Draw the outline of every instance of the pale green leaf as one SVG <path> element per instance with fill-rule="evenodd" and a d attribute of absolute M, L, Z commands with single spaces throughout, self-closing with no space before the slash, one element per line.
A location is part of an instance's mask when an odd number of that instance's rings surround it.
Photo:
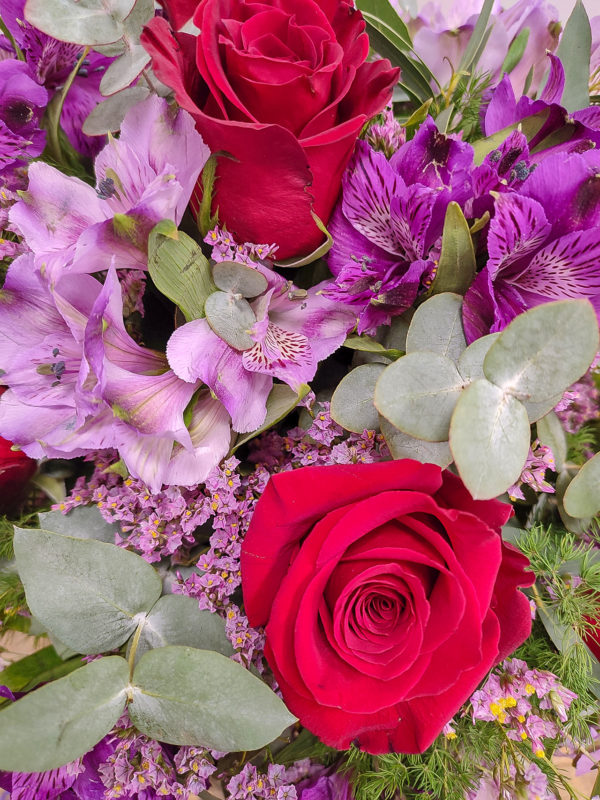
<path fill-rule="evenodd" d="M 466 342 L 462 322 L 462 299 L 460 295 L 447 292 L 433 296 L 417 308 L 412 319 L 407 335 L 406 348 L 407 353 L 422 351 L 438 353 L 456 362 L 466 347 Z"/>
<path fill-rule="evenodd" d="M 580 519 L 595 516 L 600 510 L 600 453 L 597 453 L 594 457 L 585 463 L 567 487 L 563 501 L 565 509 L 570 516 Z"/>
<path fill-rule="evenodd" d="M 224 341 L 233 348 L 240 351 L 252 348 L 255 342 L 250 333 L 256 322 L 256 316 L 248 301 L 243 298 L 226 292 L 217 291 L 207 297 L 204 307 L 207 322 L 215 333 Z"/>
<path fill-rule="evenodd" d="M 15 528 L 14 545 L 17 568 L 24 585 L 29 608 L 47 630 L 78 653 L 99 653 L 109 651 L 123 644 L 137 627 L 138 615 L 148 612 L 161 594 L 161 581 L 153 567 L 138 555 L 113 545 L 89 539 L 80 539 L 44 530 Z"/>
<path fill-rule="evenodd" d="M 476 268 L 475 254 L 470 230 L 464 215 L 458 203 L 453 201 L 448 204 L 446 212 L 443 231 L 441 252 L 436 273 L 428 294 L 438 294 L 442 292 L 452 292 L 463 295 L 472 283 L 475 276 Z"/>
<path fill-rule="evenodd" d="M 557 394 L 545 400 L 535 402 L 528 400 L 522 401 L 527 411 L 530 423 L 533 424 L 550 412 L 559 402 L 563 396 L 563 390 Z"/>
<path fill-rule="evenodd" d="M 389 349 L 372 337 L 364 334 L 362 335 L 351 335 L 347 337 L 343 344 L 347 348 L 362 352 L 368 352 L 377 354 L 394 360 L 404 355 L 404 352 L 396 349 Z"/>
<path fill-rule="evenodd" d="M 96 505 L 75 507 L 66 514 L 57 510 L 39 513 L 39 525 L 43 530 L 83 539 L 93 539 L 113 544 L 115 543 L 115 533 L 120 532 L 118 526 L 107 522 L 102 516 Z"/>
<path fill-rule="evenodd" d="M 499 336 L 499 333 L 493 333 L 479 338 L 472 342 L 463 352 L 457 362 L 457 366 L 460 373 L 466 381 L 471 382 L 485 377 L 483 370 L 483 361 L 489 349 Z"/>
<path fill-rule="evenodd" d="M 87 136 L 103 135 L 109 132 L 114 132 L 118 131 L 129 109 L 149 96 L 150 91 L 146 86 L 137 85 L 125 89 L 97 104 L 86 118 L 83 124 L 83 131 Z"/>
<path fill-rule="evenodd" d="M 468 70 L 472 67 L 476 67 L 477 62 L 476 58 L 488 29 L 488 24 L 495 0 L 485 0 L 478 18 L 468 43 L 466 47 L 458 67 L 457 72 L 464 70 Z"/>
<path fill-rule="evenodd" d="M 199 610 L 197 599 L 177 594 L 161 596 L 145 618 L 137 646 L 135 656 L 136 663 L 147 650 L 172 645 L 179 645 L 215 651 L 227 656 L 233 654 L 233 649 L 225 631 L 225 624 L 221 617 L 207 610 Z M 131 646 L 131 640 L 128 649 L 128 657 Z"/>
<path fill-rule="evenodd" d="M 224 261 L 215 264 L 213 268 L 213 279 L 216 286 L 222 291 L 240 295 L 245 298 L 253 298 L 263 293 L 268 287 L 267 281 L 263 274 L 256 269 L 236 262 Z"/>
<path fill-rule="evenodd" d="M 412 436 L 430 441 L 439 442 L 447 441 L 450 420 L 458 399 L 464 386 L 464 382 L 455 365 L 450 359 L 438 353 L 426 352 L 412 352 L 387 367 L 377 382 L 374 399 L 377 410 L 396 427 Z"/>
<path fill-rule="evenodd" d="M 370 363 L 359 366 L 346 375 L 337 386 L 332 396 L 330 409 L 332 419 L 347 430 L 362 434 L 364 430 L 379 430 L 379 416 L 373 402 L 375 386 L 386 366 L 378 363 Z"/>
<path fill-rule="evenodd" d="M 383 435 L 394 459 L 410 458 L 425 463 L 433 463 L 445 469 L 453 460 L 448 442 L 430 442 L 410 436 L 394 427 L 391 423 L 380 415 L 380 428 Z"/>
<path fill-rule="evenodd" d="M 154 739 L 171 744 L 205 747 L 222 751 L 239 751 L 259 749 L 275 739 L 295 720 L 278 696 L 264 683 L 239 664 L 216 652 L 185 647 L 169 646 L 147 652 L 135 668 L 133 698 L 128 710 L 131 720 L 139 730 Z"/>
<path fill-rule="evenodd" d="M 150 63 L 151 57 L 141 44 L 135 44 L 109 65 L 104 74 L 100 83 L 100 91 L 102 95 L 107 96 L 113 95 L 127 88 L 140 74 L 145 67 Z"/>
<path fill-rule="evenodd" d="M 203 317 L 206 299 L 217 289 L 213 282 L 209 263 L 196 242 L 186 234 L 178 230 L 171 220 L 163 220 L 151 231 L 148 244 L 148 269 L 151 277 L 158 290 L 175 303 L 181 310 L 187 322 Z"/>
<path fill-rule="evenodd" d="M 501 73 L 508 73 L 512 72 L 521 60 L 525 51 L 530 35 L 530 28 L 524 27 L 513 40 L 510 46 L 502 66 L 501 69 Z"/>
<path fill-rule="evenodd" d="M 530 426 L 524 406 L 516 399 L 485 379 L 480 379 L 471 384 L 462 394 L 456 406 L 450 426 L 449 443 L 460 476 L 475 499 L 489 499 L 500 495 L 518 480 L 528 455 L 530 442 Z"/>
<path fill-rule="evenodd" d="M 567 456 L 567 442 L 565 432 L 561 422 L 555 412 L 551 411 L 536 422 L 537 436 L 541 443 L 549 447 L 552 451 L 555 462 L 555 472 L 559 472 L 562 469 Z M 598 488 L 600 490 L 600 484 Z"/>
<path fill-rule="evenodd" d="M 565 74 L 565 84 L 561 103 L 568 112 L 573 112 L 589 106 L 590 100 L 589 96 L 590 54 L 592 42 L 592 37 L 589 19 L 585 8 L 581 0 L 576 0 L 573 10 L 562 33 L 556 54 L 561 60 Z"/>
<path fill-rule="evenodd" d="M 564 390 L 587 371 L 599 347 L 598 323 L 594 309 L 589 301 L 582 299 L 557 301 L 539 305 L 516 317 L 500 335 L 496 342 L 492 344 L 485 358 L 483 367 L 486 377 L 506 392 L 524 401 L 540 402 L 551 398 Z"/>
<path fill-rule="evenodd" d="M 20 772 L 39 772 L 55 769 L 90 751 L 114 726 L 125 707 L 129 670 L 127 662 L 119 656 L 110 656 L 93 662 L 56 681 L 47 684 L 6 707 L 0 713 L 0 770 Z"/>
<path fill-rule="evenodd" d="M 27 21 L 45 33 L 57 39 L 83 45 L 101 45 L 115 42 L 123 36 L 124 28 L 123 23 L 135 4 L 135 0 L 27 0 L 25 7 L 25 17 Z"/>

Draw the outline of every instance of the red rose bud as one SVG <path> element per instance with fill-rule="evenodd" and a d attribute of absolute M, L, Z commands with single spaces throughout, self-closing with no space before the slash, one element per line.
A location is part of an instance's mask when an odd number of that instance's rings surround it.
<path fill-rule="evenodd" d="M 21 450 L 12 450 L 12 443 L 0 437 L 0 514 L 5 514 L 15 509 L 23 495 L 24 489 L 27 484 L 36 471 L 37 465 L 35 460 L 28 457 Z"/>
<path fill-rule="evenodd" d="M 513 511 L 510 506 L 494 500 L 474 501 L 458 477 L 431 464 L 403 460 L 380 463 L 310 467 L 273 475 L 257 505 L 242 549 L 241 568 L 245 608 L 252 625 L 266 625 L 266 654 L 290 711 L 327 744 L 343 751 L 353 743 L 367 752 L 424 752 L 493 666 L 528 638 L 531 625 L 529 600 L 518 588 L 534 583 L 527 558 L 502 540 L 500 530 Z"/>
<path fill-rule="evenodd" d="M 241 0 L 201 0 L 196 6 L 192 22 L 202 31 L 198 37 L 172 31 L 164 17 L 151 20 L 142 36 L 142 44 L 151 55 L 153 67 L 159 79 L 174 90 L 179 104 L 193 115 L 199 132 L 213 152 L 220 152 L 212 210 L 218 209 L 220 222 L 240 241 L 278 243 L 278 258 L 311 253 L 324 239 L 311 214 L 311 210 L 327 224 L 339 192 L 342 175 L 363 125 L 389 102 L 400 72 L 386 60 L 366 62 L 369 46 L 362 15 L 346 0 L 268 0 L 258 3 Z M 183 24 L 193 4 L 190 0 L 163 0 L 175 29 Z"/>

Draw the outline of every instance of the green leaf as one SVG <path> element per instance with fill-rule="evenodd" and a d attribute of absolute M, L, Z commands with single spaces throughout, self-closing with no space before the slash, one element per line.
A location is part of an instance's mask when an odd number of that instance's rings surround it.
<path fill-rule="evenodd" d="M 530 34 L 530 29 L 525 26 L 513 40 L 510 46 L 500 71 L 500 74 L 509 73 L 518 65 L 522 58 L 528 42 Z"/>
<path fill-rule="evenodd" d="M 175 303 L 181 310 L 187 322 L 203 317 L 206 299 L 218 289 L 213 282 L 209 263 L 196 242 L 186 234 L 178 230 L 171 220 L 162 220 L 150 233 L 148 244 L 148 267 L 150 275 L 158 290 Z"/>
<path fill-rule="evenodd" d="M 472 382 L 478 379 L 485 377 L 483 370 L 483 361 L 491 345 L 498 339 L 499 333 L 493 333 L 479 338 L 474 341 L 463 351 L 458 360 L 457 365 L 459 371 L 465 381 Z"/>
<path fill-rule="evenodd" d="M 137 627 L 139 615 L 148 612 L 161 594 L 162 583 L 155 570 L 140 556 L 111 544 L 87 539 L 80 539 L 43 530 L 15 528 L 14 544 L 17 567 L 25 588 L 28 606 L 49 632 L 57 637 L 67 646 L 80 653 L 101 653 L 118 647 L 125 642 Z"/>
<path fill-rule="evenodd" d="M 458 67 L 457 72 L 469 70 L 471 67 L 475 67 L 477 63 L 476 57 L 486 34 L 489 20 L 494 4 L 494 0 L 485 0 L 471 36 Z"/>
<path fill-rule="evenodd" d="M 395 360 L 404 355 L 403 351 L 395 349 L 389 349 L 379 342 L 367 335 L 352 335 L 347 337 L 343 344 L 347 348 L 363 352 L 371 352 Z"/>
<path fill-rule="evenodd" d="M 536 422 L 537 436 L 541 443 L 549 447 L 552 451 L 555 462 L 555 472 L 560 472 L 562 469 L 567 456 L 567 442 L 565 432 L 561 422 L 555 412 L 551 411 Z"/>
<path fill-rule="evenodd" d="M 378 363 L 368 363 L 355 368 L 343 378 L 336 388 L 331 399 L 331 405 L 330 409 L 333 420 L 347 430 L 362 434 L 364 430 L 379 430 L 379 416 L 373 402 L 375 386 L 386 366 Z"/>
<path fill-rule="evenodd" d="M 58 768 L 91 750 L 112 728 L 120 717 L 126 702 L 129 668 L 125 659 L 112 655 L 93 662 L 56 681 L 49 683 L 8 706 L 0 712 L 0 770 L 21 772 L 40 772 Z"/>
<path fill-rule="evenodd" d="M 447 467 L 453 460 L 448 442 L 430 442 L 410 436 L 394 427 L 388 420 L 380 416 L 380 428 L 392 455 L 394 459 L 411 458 L 426 463 L 436 464 L 443 468 Z"/>
<path fill-rule="evenodd" d="M 256 297 L 266 291 L 268 284 L 264 275 L 254 268 L 234 262 L 224 261 L 215 264 L 213 268 L 213 279 L 216 286 L 222 291 L 240 295 L 245 298 L 251 298 Z"/>
<path fill-rule="evenodd" d="M 563 396 L 563 390 L 557 394 L 543 401 L 538 401 L 534 402 L 529 400 L 522 401 L 527 411 L 530 423 L 532 424 L 548 414 L 559 402 Z"/>
<path fill-rule="evenodd" d="M 396 427 L 412 436 L 434 442 L 447 442 L 450 420 L 458 399 L 464 386 L 464 382 L 455 365 L 450 359 L 440 354 L 429 352 L 412 352 L 387 367 L 377 382 L 374 399 L 377 410 Z"/>
<path fill-rule="evenodd" d="M 564 506 L 564 497 L 568 488 L 574 477 L 568 469 L 564 469 L 558 476 L 556 480 L 556 487 L 555 498 L 558 505 L 559 515 L 564 526 L 567 530 L 580 536 L 586 532 L 589 528 L 591 523 L 591 518 L 577 518 L 569 515 Z"/>
<path fill-rule="evenodd" d="M 38 685 L 64 676 L 82 665 L 80 658 L 64 662 L 53 646 L 47 646 L 11 664 L 3 669 L 1 673 L 0 683 L 8 687 L 11 691 L 16 692 L 26 691 Z"/>
<path fill-rule="evenodd" d="M 565 84 L 562 99 L 562 103 L 568 112 L 573 112 L 588 106 L 590 101 L 589 94 L 590 56 L 592 40 L 590 22 L 584 6 L 581 0 L 577 0 L 570 16 L 562 33 L 556 54 L 561 60 L 565 74 Z"/>
<path fill-rule="evenodd" d="M 558 301 L 539 305 L 516 317 L 500 335 L 496 342 L 492 344 L 485 358 L 483 368 L 487 378 L 505 391 L 524 401 L 540 402 L 546 400 L 563 391 L 586 372 L 598 349 L 599 343 L 598 325 L 595 312 L 590 302 L 582 299 Z"/>
<path fill-rule="evenodd" d="M 466 342 L 462 322 L 462 299 L 461 295 L 445 292 L 433 296 L 417 308 L 413 317 L 407 334 L 406 347 L 406 353 L 427 351 L 440 354 L 456 362 L 466 347 Z"/>
<path fill-rule="evenodd" d="M 274 384 L 266 403 L 267 412 L 264 423 L 256 430 L 238 437 L 231 451 L 233 453 L 244 444 L 249 441 L 260 433 L 271 427 L 283 419 L 289 413 L 297 407 L 300 402 L 310 390 L 310 386 L 302 383 L 297 393 L 286 384 Z"/>
<path fill-rule="evenodd" d="M 402 50 L 412 50 L 412 43 L 410 34 L 406 25 L 395 10 L 388 0 L 358 0 L 356 6 L 361 12 L 366 22 L 374 27 L 386 36 L 389 40 L 393 42 Z"/>
<path fill-rule="evenodd" d="M 204 307 L 207 322 L 217 335 L 234 349 L 241 351 L 252 348 L 255 342 L 249 332 L 256 323 L 256 316 L 247 300 L 226 292 L 216 291 L 207 298 Z"/>
<path fill-rule="evenodd" d="M 530 427 L 526 411 L 522 403 L 485 379 L 480 379 L 471 384 L 461 395 L 451 420 L 449 436 L 450 447 L 461 478 L 475 499 L 489 499 L 500 495 L 519 478 L 529 452 L 530 438 Z"/>
<path fill-rule="evenodd" d="M 151 58 L 149 54 L 140 43 L 134 45 L 110 64 L 103 75 L 100 85 L 100 91 L 103 96 L 108 96 L 113 95 L 125 89 L 139 76 L 142 71 L 150 62 Z"/>
<path fill-rule="evenodd" d="M 275 739 L 295 720 L 278 696 L 261 681 L 239 664 L 215 652 L 184 647 L 169 646 L 147 652 L 136 666 L 133 677 L 133 699 L 128 710 L 133 724 L 142 732 L 154 739 L 171 744 L 198 746 L 224 751 L 257 750 Z"/>
<path fill-rule="evenodd" d="M 600 452 L 585 463 L 567 487 L 563 501 L 565 510 L 571 516 L 579 519 L 595 516 L 600 510 Z"/>
<path fill-rule="evenodd" d="M 123 21 L 132 10 L 136 0 L 27 0 L 25 7 L 25 17 L 27 21 L 47 34 L 57 39 L 82 45 L 102 45 L 115 42 L 123 35 L 124 30 Z"/>
<path fill-rule="evenodd" d="M 98 508 L 94 506 L 81 506 L 74 508 L 65 515 L 61 511 L 39 512 L 40 529 L 81 539 L 92 539 L 112 544 L 115 544 L 115 533 L 119 531 L 118 526 L 107 522 L 102 516 Z"/>
<path fill-rule="evenodd" d="M 227 656 L 234 652 L 225 631 L 224 621 L 217 615 L 207 610 L 200 610 L 196 599 L 181 595 L 170 594 L 160 597 L 145 619 L 137 645 L 135 656 L 136 663 L 147 650 L 172 645 L 181 645 L 215 651 Z M 128 658 L 131 645 L 131 641 L 128 648 Z"/>
<path fill-rule="evenodd" d="M 432 284 L 427 294 L 438 294 L 442 292 L 453 292 L 463 296 L 475 278 L 476 266 L 475 254 L 471 235 L 468 224 L 458 203 L 453 201 L 448 204 L 444 223 L 441 252 L 437 271 Z"/>

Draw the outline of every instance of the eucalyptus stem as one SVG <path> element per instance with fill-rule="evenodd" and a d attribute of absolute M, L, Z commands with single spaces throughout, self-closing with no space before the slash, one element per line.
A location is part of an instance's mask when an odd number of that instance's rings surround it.
<path fill-rule="evenodd" d="M 91 48 L 87 45 L 73 68 L 59 94 L 54 97 L 48 106 L 47 117 L 48 127 L 47 125 L 48 145 L 52 157 L 59 163 L 63 163 L 63 157 L 59 134 L 60 122 L 65 100 L 69 90 L 83 63 L 89 53 Z"/>
<path fill-rule="evenodd" d="M 129 681 L 133 681 L 133 674 L 135 663 L 135 658 L 140 637 L 146 620 L 145 617 L 139 622 L 133 638 L 128 659 L 129 669 Z"/>

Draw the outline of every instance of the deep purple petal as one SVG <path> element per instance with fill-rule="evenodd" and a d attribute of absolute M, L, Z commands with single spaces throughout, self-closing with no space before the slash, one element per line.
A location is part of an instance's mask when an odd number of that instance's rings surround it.
<path fill-rule="evenodd" d="M 490 224 L 488 239 L 488 250 L 489 254 L 488 267 L 492 279 L 515 263 L 527 258 L 537 251 L 548 237 L 551 227 L 544 212 L 544 208 L 536 201 L 515 193 L 497 195 L 495 206 L 495 214 Z"/>
<path fill-rule="evenodd" d="M 548 104 L 560 102 L 564 90 L 565 80 L 565 75 L 561 60 L 552 53 L 548 53 L 551 63 L 548 78 L 543 90 L 539 98 Z"/>

